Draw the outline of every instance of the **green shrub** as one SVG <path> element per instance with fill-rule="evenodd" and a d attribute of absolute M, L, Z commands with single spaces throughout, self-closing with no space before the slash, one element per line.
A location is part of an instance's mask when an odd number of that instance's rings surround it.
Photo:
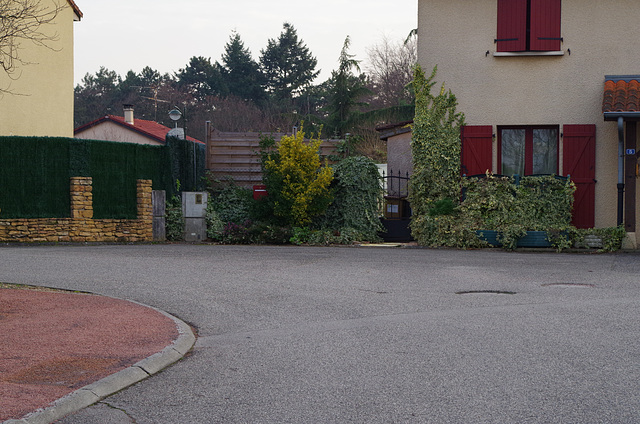
<path fill-rule="evenodd" d="M 295 226 L 301 226 L 310 224 L 314 218 L 324 213 L 331 202 L 332 196 L 329 186 L 333 178 L 333 171 L 329 166 L 321 164 L 319 150 L 321 142 L 319 137 L 311 140 L 307 143 L 304 139 L 304 133 L 301 129 L 295 136 L 283 136 L 277 146 L 277 152 L 265 152 L 261 153 L 263 172 L 263 179 L 269 194 L 267 202 L 272 206 L 274 216 L 281 218 L 284 224 Z M 269 143 L 263 142 L 261 148 Z"/>
<path fill-rule="evenodd" d="M 206 216 L 207 236 L 211 239 L 215 241 L 219 241 L 221 237 L 222 231 L 224 227 L 224 222 L 221 220 L 219 215 L 215 208 L 215 202 L 213 196 L 209 194 L 208 201 L 206 211 Z"/>
<path fill-rule="evenodd" d="M 529 231 L 547 231 L 551 238 L 551 243 L 559 249 L 566 248 L 570 244 L 568 234 L 571 229 L 571 215 L 573 204 L 575 186 L 570 180 L 553 176 L 533 176 L 523 177 L 517 185 L 512 177 L 496 177 L 488 173 L 485 178 L 469 178 L 464 180 L 463 187 L 465 198 L 460 208 L 468 226 L 474 230 L 495 230 L 499 232 L 499 240 L 505 249 L 514 250 L 519 239 Z"/>
<path fill-rule="evenodd" d="M 362 241 L 379 241 L 378 233 L 385 230 L 380 222 L 380 208 L 383 198 L 381 180 L 378 169 L 371 159 L 363 156 L 353 156 L 342 160 L 334 166 L 334 198 L 324 215 L 315 222 L 318 227 L 334 230 L 348 228 L 358 232 Z"/>
<path fill-rule="evenodd" d="M 167 240 L 172 241 L 180 241 L 184 240 L 184 236 L 185 222 L 182 211 L 182 204 L 180 196 L 173 196 L 166 202 L 165 232 Z"/>
<path fill-rule="evenodd" d="M 237 223 L 243 223 L 251 218 L 251 212 L 253 203 L 252 190 L 240 187 L 233 184 L 229 184 L 220 191 L 211 195 L 212 209 L 217 213 L 219 220 L 225 224 L 230 222 Z"/>
<path fill-rule="evenodd" d="M 439 94 L 434 95 L 430 92 L 435 84 L 436 67 L 428 78 L 420 66 L 415 67 L 413 87 L 416 97 L 416 113 L 413 126 L 411 146 L 414 169 L 410 182 L 409 199 L 413 213 L 413 219 L 411 225 L 412 234 L 419 244 L 430 246 L 460 246 L 461 241 L 465 246 L 467 242 L 459 239 L 466 233 L 456 221 L 457 212 L 453 200 L 447 207 L 445 216 L 441 211 L 447 200 L 458 199 L 460 192 L 460 131 L 464 121 L 464 115 L 456 112 L 457 102 L 455 95 L 441 87 Z"/>

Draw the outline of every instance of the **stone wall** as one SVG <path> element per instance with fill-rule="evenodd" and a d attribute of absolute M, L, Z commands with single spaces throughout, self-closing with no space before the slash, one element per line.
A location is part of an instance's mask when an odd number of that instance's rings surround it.
<path fill-rule="evenodd" d="M 0 219 L 0 242 L 137 242 L 153 240 L 152 227 L 153 217 L 152 194 L 152 180 L 137 180 L 137 219 L 93 219 L 92 179 L 88 177 L 72 177 L 70 181 L 71 213 L 71 218 Z"/>

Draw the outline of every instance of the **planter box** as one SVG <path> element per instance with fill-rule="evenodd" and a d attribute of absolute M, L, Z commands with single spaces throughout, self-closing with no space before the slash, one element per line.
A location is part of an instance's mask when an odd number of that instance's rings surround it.
<path fill-rule="evenodd" d="M 518 240 L 517 247 L 552 247 L 552 244 L 549 242 L 546 231 L 527 231 L 526 235 Z"/>
<path fill-rule="evenodd" d="M 498 232 L 494 230 L 477 230 L 476 232 L 478 236 L 481 240 L 485 241 L 492 246 L 499 247 L 503 245 L 498 241 L 497 236 L 498 238 Z"/>
<path fill-rule="evenodd" d="M 546 231 L 527 231 L 526 235 L 518 240 L 517 247 L 552 247 L 552 245 L 548 239 Z M 494 230 L 478 230 L 476 232 L 481 240 L 485 241 L 492 246 L 499 247 L 503 245 L 498 240 L 499 232 Z"/>

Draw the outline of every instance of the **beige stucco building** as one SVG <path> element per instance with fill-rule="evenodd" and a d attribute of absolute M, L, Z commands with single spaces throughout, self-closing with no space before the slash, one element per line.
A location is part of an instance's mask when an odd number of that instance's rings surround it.
<path fill-rule="evenodd" d="M 521 0 L 418 0 L 418 58 L 427 75 L 437 65 L 436 81 L 452 91 L 459 101 L 458 111 L 463 112 L 470 130 L 479 129 L 487 135 L 484 166 L 475 167 L 475 173 L 487 168 L 495 174 L 512 173 L 516 168 L 529 173 L 579 174 L 583 168 L 586 173 L 579 188 L 592 197 L 575 202 L 578 208 L 593 208 L 586 213 L 584 226 L 607 227 L 616 225 L 620 215 L 618 207 L 619 159 L 619 138 L 617 116 L 610 118 L 615 122 L 605 121 L 603 113 L 604 81 L 618 75 L 627 83 L 640 73 L 640 26 L 636 23 L 640 12 L 640 2 L 627 0 Z M 637 184 L 637 137 L 634 130 L 638 111 L 637 104 L 613 109 L 624 113 L 626 165 L 623 170 L 625 187 L 624 222 L 632 242 L 637 245 L 636 229 L 640 224 L 640 192 Z M 587 161 L 575 168 L 576 146 L 582 153 L 582 145 L 573 145 L 581 136 L 585 141 Z M 511 140 L 522 134 L 522 155 L 514 160 Z M 474 139 L 465 140 L 463 133 L 463 153 L 469 155 Z M 541 138 L 545 139 L 545 157 L 535 152 Z"/>
<path fill-rule="evenodd" d="M 46 47 L 28 40 L 17 40 L 20 44 L 19 56 L 22 63 L 17 63 L 16 71 L 9 75 L 0 71 L 0 89 L 8 91 L 0 94 L 0 115 L 2 119 L 0 126 L 0 135 L 39 136 L 56 136 L 73 137 L 74 89 L 73 60 L 74 56 L 73 29 L 74 22 L 81 19 L 82 13 L 72 0 L 41 0 L 41 5 L 50 9 L 57 4 L 64 6 L 52 23 L 40 26 L 39 31 L 51 38 Z"/>

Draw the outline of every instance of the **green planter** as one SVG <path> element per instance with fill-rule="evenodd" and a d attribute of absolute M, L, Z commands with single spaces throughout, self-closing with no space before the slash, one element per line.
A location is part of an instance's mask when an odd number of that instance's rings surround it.
<path fill-rule="evenodd" d="M 527 234 L 518 240 L 517 247 L 552 247 L 552 245 L 548 238 L 546 231 L 527 231 Z M 499 232 L 495 230 L 477 230 L 476 232 L 479 238 L 492 246 L 499 247 L 503 244 L 498 240 Z"/>

